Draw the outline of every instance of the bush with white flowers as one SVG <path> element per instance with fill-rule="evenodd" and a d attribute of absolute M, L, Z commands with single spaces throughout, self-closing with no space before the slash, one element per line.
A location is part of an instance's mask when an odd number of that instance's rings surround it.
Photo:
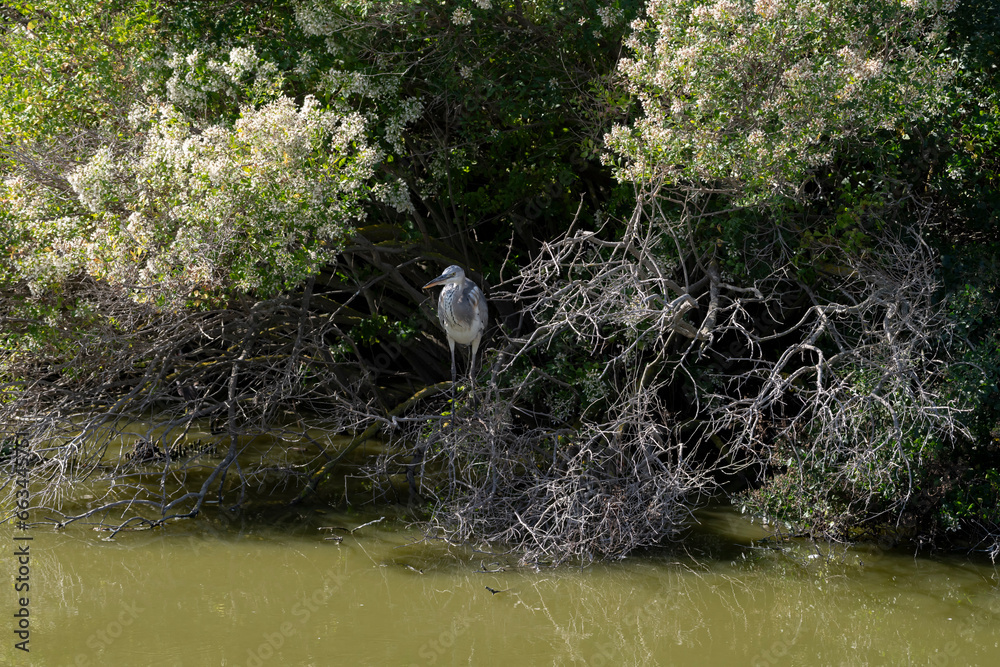
<path fill-rule="evenodd" d="M 370 182 L 382 154 L 367 141 L 365 120 L 359 115 L 338 113 L 324 109 L 310 96 L 301 105 L 285 96 L 257 109 L 246 107 L 233 126 L 215 125 L 199 127 L 169 103 L 135 108 L 129 118 L 143 140 L 117 154 L 108 147 L 101 148 L 66 177 L 74 197 L 19 178 L 5 183 L 12 216 L 22 238 L 16 265 L 37 294 L 55 285 L 76 270 L 129 288 L 137 299 L 181 305 L 195 292 L 222 295 L 232 289 L 268 294 L 297 283 L 335 260 L 342 243 L 363 215 L 361 204 L 371 191 Z M 404 194 L 384 186 L 378 195 L 405 209 Z M 72 214 L 53 215 L 61 210 Z"/>
<path fill-rule="evenodd" d="M 892 132 L 907 120 L 932 115 L 938 108 L 953 68 L 944 58 L 944 16 L 937 3 L 899 3 L 876 0 L 831 1 L 827 0 L 650 0 L 645 17 L 632 22 L 633 33 L 626 43 L 632 55 L 618 63 L 621 80 L 642 107 L 633 123 L 616 125 L 606 137 L 619 178 L 638 182 L 707 183 L 746 195 L 793 194 L 811 169 L 830 162 L 845 142 L 862 142 L 879 131 Z"/>
<path fill-rule="evenodd" d="M 203 115 L 208 112 L 211 102 L 218 101 L 224 104 L 246 100 L 256 105 L 264 104 L 279 97 L 284 81 L 275 64 L 259 58 L 254 47 L 234 47 L 226 54 L 211 55 L 196 49 L 188 53 L 175 52 L 165 61 L 165 68 L 170 74 L 165 83 L 166 100 L 178 108 L 188 113 Z"/>

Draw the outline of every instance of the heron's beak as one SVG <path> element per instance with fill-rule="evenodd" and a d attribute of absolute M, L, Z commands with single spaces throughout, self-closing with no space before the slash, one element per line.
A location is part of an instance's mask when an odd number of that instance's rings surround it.
<path fill-rule="evenodd" d="M 439 285 L 443 283 L 451 277 L 451 274 L 445 273 L 432 280 L 425 285 L 424 285 L 422 289 L 427 289 Z"/>

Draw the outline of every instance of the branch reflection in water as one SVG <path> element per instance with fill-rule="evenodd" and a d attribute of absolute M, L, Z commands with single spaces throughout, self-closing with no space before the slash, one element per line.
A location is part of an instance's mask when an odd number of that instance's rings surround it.
<path fill-rule="evenodd" d="M 914 559 L 913 554 L 870 547 L 829 547 L 798 540 L 760 539 L 763 532 L 727 509 L 701 515 L 704 526 L 685 540 L 685 549 L 657 550 L 614 563 L 536 569 L 517 567 L 516 558 L 448 546 L 392 519 L 314 507 L 285 514 L 233 517 L 222 511 L 163 530 L 121 531 L 112 542 L 95 542 L 80 523 L 39 537 L 36 565 L 40 587 L 33 601 L 59 631 L 59 640 L 41 628 L 36 639 L 54 664 L 70 664 L 83 653 L 95 664 L 127 664 L 137 654 L 152 665 L 184 663 L 246 665 L 253 655 L 267 664 L 458 664 L 655 665 L 924 664 L 994 664 L 1000 615 L 997 573 L 991 566 L 960 559 Z M 143 612 L 112 641 L 90 649 L 87 640 L 117 621 L 125 603 Z M 343 541 L 332 543 L 323 527 L 332 527 Z M 317 600 L 307 618 L 300 612 L 309 599 Z M 146 631 L 153 618 L 158 631 Z"/>

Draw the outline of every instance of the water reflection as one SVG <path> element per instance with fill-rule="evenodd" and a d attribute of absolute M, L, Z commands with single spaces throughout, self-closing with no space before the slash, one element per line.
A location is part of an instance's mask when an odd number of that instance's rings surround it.
<path fill-rule="evenodd" d="M 276 527 L 264 523 L 211 520 L 119 535 L 115 542 L 101 542 L 88 530 L 36 534 L 33 552 L 32 650 L 29 662 L 6 641 L 1 652 L 4 664 L 57 665 L 550 665 L 924 665 L 995 664 L 1000 655 L 1000 595 L 995 568 L 959 558 L 923 559 L 875 548 L 818 548 L 806 542 L 759 542 L 765 533 L 727 510 L 704 514 L 708 527 L 690 536 L 683 548 L 648 553 L 620 563 L 537 571 L 497 567 L 504 559 L 451 548 L 437 541 L 418 542 L 421 534 L 389 519 L 349 533 L 349 529 L 378 517 L 308 512 L 308 520 Z M 342 542 L 329 541 L 321 527 L 336 527 Z"/>

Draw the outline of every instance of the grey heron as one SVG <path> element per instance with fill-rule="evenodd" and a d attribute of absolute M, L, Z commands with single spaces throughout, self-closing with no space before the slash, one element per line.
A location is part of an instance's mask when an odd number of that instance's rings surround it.
<path fill-rule="evenodd" d="M 438 300 L 438 317 L 445 330 L 451 351 L 451 372 L 453 385 L 456 380 L 455 344 L 471 345 L 470 380 L 474 370 L 477 351 L 488 322 L 487 304 L 484 294 L 476 284 L 465 276 L 464 270 L 455 264 L 446 268 L 441 275 L 424 285 L 423 289 L 444 285 Z"/>

